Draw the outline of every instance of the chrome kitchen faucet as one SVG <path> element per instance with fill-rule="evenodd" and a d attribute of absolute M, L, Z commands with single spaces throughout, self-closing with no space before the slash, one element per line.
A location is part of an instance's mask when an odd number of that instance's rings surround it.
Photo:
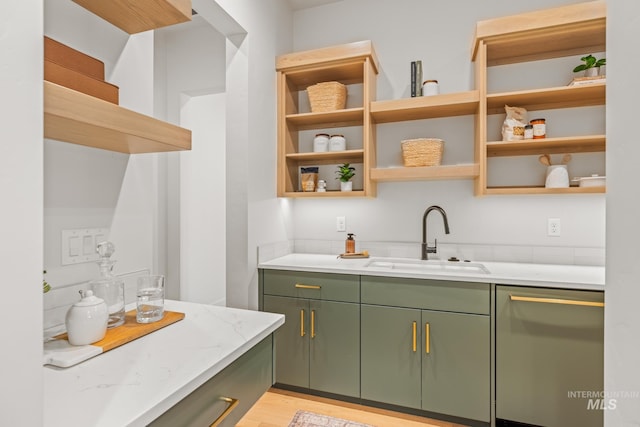
<path fill-rule="evenodd" d="M 447 216 L 445 210 L 438 206 L 429 206 L 425 211 L 423 216 L 422 227 L 422 253 L 421 260 L 428 260 L 428 253 L 437 253 L 437 239 L 434 240 L 434 246 L 432 247 L 428 246 L 427 239 L 427 218 L 429 213 L 434 210 L 438 211 L 442 215 L 444 222 L 444 228 L 446 234 L 450 234 Z"/>

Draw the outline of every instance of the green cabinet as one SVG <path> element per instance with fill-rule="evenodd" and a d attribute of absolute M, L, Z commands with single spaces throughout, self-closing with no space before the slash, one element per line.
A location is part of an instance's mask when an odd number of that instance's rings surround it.
<path fill-rule="evenodd" d="M 170 426 L 197 427 L 215 425 L 222 427 L 234 427 L 242 417 L 273 384 L 273 337 L 270 335 L 240 357 L 155 420 L 148 425 L 155 427 Z"/>
<path fill-rule="evenodd" d="M 570 426 L 598 427 L 603 425 L 603 409 L 607 409 L 611 403 L 607 398 L 601 400 L 596 396 L 585 396 L 584 392 L 596 393 L 603 390 L 604 326 L 603 292 L 533 288 L 498 285 L 496 289 L 496 419 L 553 427 Z"/>
<path fill-rule="evenodd" d="M 264 271 L 262 309 L 266 311 L 285 314 L 285 323 L 275 334 L 278 351 L 276 358 L 276 383 L 279 384 L 353 397 L 360 397 L 360 325 L 359 276 L 280 271 Z"/>
<path fill-rule="evenodd" d="M 484 422 L 490 422 L 491 365 L 490 360 L 490 284 L 363 276 L 361 280 L 362 322 L 361 392 L 363 399 Z"/>

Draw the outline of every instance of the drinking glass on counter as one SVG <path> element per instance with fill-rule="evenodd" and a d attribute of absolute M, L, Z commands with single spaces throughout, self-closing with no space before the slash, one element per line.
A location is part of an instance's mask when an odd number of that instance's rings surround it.
<path fill-rule="evenodd" d="M 164 314 L 164 275 L 146 275 L 138 277 L 137 282 L 136 305 L 136 321 L 139 323 L 150 323 L 158 321 L 162 319 Z"/>

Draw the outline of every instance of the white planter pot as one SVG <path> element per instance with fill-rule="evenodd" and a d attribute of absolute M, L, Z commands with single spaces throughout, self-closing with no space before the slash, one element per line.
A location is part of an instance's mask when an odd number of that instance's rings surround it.
<path fill-rule="evenodd" d="M 340 181 L 340 185 L 341 191 L 352 191 L 352 186 L 353 182 L 352 181 L 348 181 L 346 182 Z"/>
<path fill-rule="evenodd" d="M 584 71 L 584 76 L 587 77 L 594 77 L 598 75 L 598 73 L 599 69 L 597 67 L 593 67 L 585 70 Z"/>

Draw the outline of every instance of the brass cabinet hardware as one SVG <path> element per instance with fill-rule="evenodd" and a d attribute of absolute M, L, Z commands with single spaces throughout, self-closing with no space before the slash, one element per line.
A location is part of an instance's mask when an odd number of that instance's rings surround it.
<path fill-rule="evenodd" d="M 572 305 L 584 306 L 599 307 L 604 307 L 604 302 L 587 301 L 577 300 L 563 299 L 551 298 L 533 297 L 529 297 L 513 295 L 509 295 L 511 301 L 520 301 L 524 302 L 545 303 L 555 304 Z"/>
<path fill-rule="evenodd" d="M 230 404 L 225 410 L 209 427 L 217 427 L 226 419 L 239 403 L 238 399 L 226 397 L 220 397 L 220 401 L 221 400 Z"/>
<path fill-rule="evenodd" d="M 311 310 L 311 338 L 314 338 L 315 336 L 315 310 Z"/>
<path fill-rule="evenodd" d="M 297 283 L 294 286 L 299 289 L 313 289 L 317 290 L 321 289 L 321 286 L 317 285 L 308 285 Z"/>
<path fill-rule="evenodd" d="M 302 308 L 300 311 L 300 336 L 303 337 L 304 337 L 305 333 L 304 328 L 304 311 Z"/>
<path fill-rule="evenodd" d="M 412 340 L 412 348 L 413 352 L 416 352 L 417 350 L 417 322 L 415 321 L 413 321 L 412 326 L 412 331 L 413 335 Z"/>
<path fill-rule="evenodd" d="M 430 325 L 429 323 L 425 323 L 425 342 L 426 340 L 425 349 L 426 354 L 429 354 L 430 352 Z"/>

